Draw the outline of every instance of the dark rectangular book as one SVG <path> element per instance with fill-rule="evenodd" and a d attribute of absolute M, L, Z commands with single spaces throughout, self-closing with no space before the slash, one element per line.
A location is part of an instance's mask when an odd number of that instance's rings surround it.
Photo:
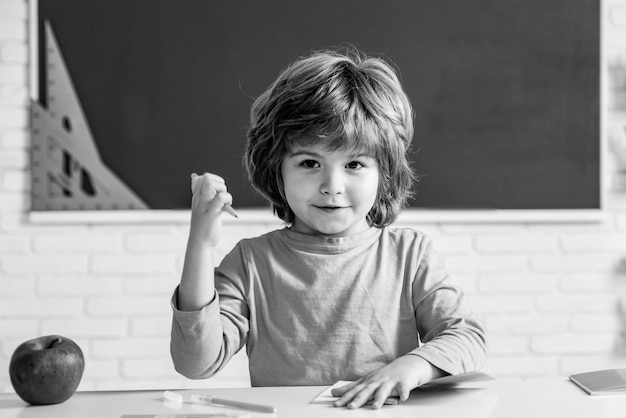
<path fill-rule="evenodd" d="M 570 375 L 569 379 L 578 386 L 590 395 L 605 395 L 626 394 L 626 369 L 608 369 L 606 370 L 602 370 Z"/>

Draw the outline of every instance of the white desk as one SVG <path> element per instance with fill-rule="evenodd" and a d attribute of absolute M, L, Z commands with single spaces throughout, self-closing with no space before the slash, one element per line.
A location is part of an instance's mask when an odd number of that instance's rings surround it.
<path fill-rule="evenodd" d="M 456 388 L 443 390 L 413 391 L 408 401 L 397 406 L 385 406 L 379 410 L 368 408 L 350 410 L 324 405 L 313 405 L 308 403 L 325 388 L 319 387 L 260 388 L 234 389 L 209 389 L 176 391 L 187 395 L 199 393 L 269 405 L 277 406 L 277 415 L 250 413 L 251 418 L 271 418 L 276 416 L 283 418 L 356 417 L 385 418 L 430 418 L 556 418 L 626 418 L 626 395 L 590 396 L 565 379 L 547 379 L 533 381 L 495 381 L 475 383 Z M 239 412 L 239 410 L 200 405 L 184 404 L 177 409 L 161 400 L 162 391 L 128 391 L 124 392 L 79 392 L 63 404 L 47 406 L 28 406 L 14 394 L 0 394 L 0 418 L 118 418 L 126 414 L 147 414 L 162 415 Z"/>

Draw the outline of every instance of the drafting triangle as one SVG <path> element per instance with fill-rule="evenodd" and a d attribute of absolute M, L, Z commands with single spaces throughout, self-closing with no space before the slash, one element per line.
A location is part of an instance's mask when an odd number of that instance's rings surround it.
<path fill-rule="evenodd" d="M 32 180 L 32 210 L 123 210 L 148 209 L 146 203 L 123 182 L 119 177 L 102 162 L 95 142 L 51 27 L 46 21 L 45 45 L 47 62 L 45 71 L 46 79 L 48 109 L 44 108 L 38 102 L 31 100 Z"/>

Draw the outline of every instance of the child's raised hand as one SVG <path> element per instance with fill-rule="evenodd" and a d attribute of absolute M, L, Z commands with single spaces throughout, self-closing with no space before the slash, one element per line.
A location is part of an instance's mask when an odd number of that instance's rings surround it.
<path fill-rule="evenodd" d="M 433 379 L 441 376 L 443 372 L 421 357 L 414 355 L 405 355 L 382 367 L 347 385 L 333 390 L 332 395 L 341 397 L 333 404 L 338 407 L 346 406 L 351 409 L 358 408 L 372 400 L 372 408 L 380 408 L 388 397 L 399 397 L 401 402 L 407 400 L 412 389 Z"/>
<path fill-rule="evenodd" d="M 191 207 L 192 215 L 191 220 L 190 239 L 193 239 L 208 246 L 216 246 L 219 240 L 221 225 L 220 215 L 225 206 L 232 204 L 232 195 L 228 193 L 224 179 L 214 174 L 206 173 L 198 175 L 194 172 L 191 176 L 192 202 Z"/>

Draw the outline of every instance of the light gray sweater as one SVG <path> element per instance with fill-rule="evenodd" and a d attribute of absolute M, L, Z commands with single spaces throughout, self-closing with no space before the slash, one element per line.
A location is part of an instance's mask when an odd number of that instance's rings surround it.
<path fill-rule="evenodd" d="M 173 319 L 171 335 L 171 355 L 177 371 L 190 378 L 207 378 L 218 372 L 246 344 L 252 386 L 329 385 L 339 380 L 353 380 L 408 353 L 420 356 L 447 373 L 455 374 L 477 370 L 485 361 L 485 334 L 480 324 L 470 316 L 461 290 L 452 283 L 439 255 L 433 250 L 430 239 L 422 233 L 411 229 L 374 228 L 352 237 L 332 238 L 304 235 L 285 228 L 254 238 L 240 241 L 215 270 L 216 297 L 200 311 L 181 311 L 176 308 L 177 289 L 172 297 Z"/>

